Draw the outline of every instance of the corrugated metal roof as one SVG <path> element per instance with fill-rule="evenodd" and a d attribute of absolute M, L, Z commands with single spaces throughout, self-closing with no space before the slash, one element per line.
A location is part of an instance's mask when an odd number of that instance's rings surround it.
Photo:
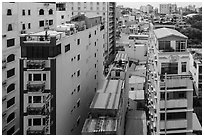
<path fill-rule="evenodd" d="M 167 28 L 161 28 L 159 29 L 155 29 L 154 32 L 155 36 L 156 34 L 157 39 L 158 39 L 170 36 L 176 36 L 181 37 L 187 39 L 187 36 L 184 35 L 176 30 Z"/>

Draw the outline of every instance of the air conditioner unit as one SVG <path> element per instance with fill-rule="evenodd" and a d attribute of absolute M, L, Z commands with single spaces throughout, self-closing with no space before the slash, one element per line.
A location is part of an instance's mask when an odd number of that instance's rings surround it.
<path fill-rule="evenodd" d="M 2 83 L 3 86 L 6 86 L 7 85 L 7 81 L 5 79 Z"/>
<path fill-rule="evenodd" d="M 6 59 L 4 59 L 3 58 L 2 63 L 6 63 Z"/>
<path fill-rule="evenodd" d="M 7 97 L 6 95 L 2 98 L 2 102 L 6 101 Z"/>
<path fill-rule="evenodd" d="M 4 38 L 8 35 L 5 34 L 1 36 L 3 37 L 1 38 Z"/>
<path fill-rule="evenodd" d="M 7 111 L 4 111 L 2 114 L 2 118 L 5 118 L 7 115 Z"/>

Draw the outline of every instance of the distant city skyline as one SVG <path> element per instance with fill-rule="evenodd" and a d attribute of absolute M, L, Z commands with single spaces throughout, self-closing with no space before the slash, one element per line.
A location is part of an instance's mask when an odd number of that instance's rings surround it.
<path fill-rule="evenodd" d="M 197 7 L 195 8 L 202 7 L 202 2 L 170 2 L 172 1 L 168 2 L 162 2 L 164 1 L 158 2 L 131 2 L 127 1 L 129 2 L 116 2 L 118 6 L 119 5 L 124 5 L 122 6 L 127 7 L 139 9 L 141 5 L 142 6 L 145 6 L 149 4 L 153 6 L 155 9 L 155 7 L 159 8 L 159 4 L 166 4 L 170 3 L 173 4 L 177 4 L 177 7 L 185 7 L 189 5 L 194 5 Z"/>

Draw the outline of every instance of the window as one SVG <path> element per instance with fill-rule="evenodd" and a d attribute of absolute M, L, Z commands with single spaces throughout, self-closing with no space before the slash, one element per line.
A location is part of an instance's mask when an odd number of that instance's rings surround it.
<path fill-rule="evenodd" d="M 25 30 L 26 29 L 25 24 L 22 24 L 22 30 Z"/>
<path fill-rule="evenodd" d="M 8 70 L 7 73 L 7 78 L 9 78 L 15 75 L 15 68 Z"/>
<path fill-rule="evenodd" d="M 7 88 L 7 94 L 11 92 L 15 89 L 15 84 L 14 83 L 10 84 Z"/>
<path fill-rule="evenodd" d="M 80 90 L 80 85 L 78 85 L 77 88 L 77 92 L 81 91 Z"/>
<path fill-rule="evenodd" d="M 77 73 L 77 77 L 81 76 L 80 75 L 80 70 L 78 70 Z"/>
<path fill-rule="evenodd" d="M 99 2 L 97 2 L 97 5 L 99 5 Z"/>
<path fill-rule="evenodd" d="M 53 10 L 51 8 L 49 11 L 49 15 L 52 15 L 53 14 Z"/>
<path fill-rule="evenodd" d="M 44 15 L 44 10 L 42 9 L 39 10 L 39 15 Z"/>
<path fill-rule="evenodd" d="M 41 124 L 41 118 L 34 118 L 33 121 L 33 126 L 40 126 Z"/>
<path fill-rule="evenodd" d="M 15 45 L 15 38 L 11 38 L 13 39 L 8 39 L 7 42 L 7 47 L 10 47 Z"/>
<path fill-rule="evenodd" d="M 166 74 L 164 73 L 171 74 L 178 74 L 178 63 L 161 63 L 161 74 Z"/>
<path fill-rule="evenodd" d="M 80 39 L 77 39 L 77 45 L 81 44 L 80 43 Z"/>
<path fill-rule="evenodd" d="M 96 79 L 96 75 L 94 75 L 95 80 Z"/>
<path fill-rule="evenodd" d="M 41 103 L 41 96 L 33 96 L 33 103 Z"/>
<path fill-rule="evenodd" d="M 41 74 L 33 74 L 33 81 L 41 81 Z"/>
<path fill-rule="evenodd" d="M 77 108 L 80 107 L 80 98 L 77 102 Z"/>
<path fill-rule="evenodd" d="M 39 21 L 39 27 L 43 27 L 44 25 L 44 21 Z"/>
<path fill-rule="evenodd" d="M 12 25 L 13 24 L 8 24 L 8 29 L 6 30 L 11 31 L 13 30 Z"/>
<path fill-rule="evenodd" d="M 165 92 L 160 92 L 160 100 L 164 100 L 165 98 Z"/>
<path fill-rule="evenodd" d="M 96 34 L 96 29 L 95 31 L 95 36 Z"/>
<path fill-rule="evenodd" d="M 49 20 L 49 25 L 53 25 L 53 20 Z"/>
<path fill-rule="evenodd" d="M 199 66 L 199 73 L 202 73 L 202 66 Z"/>
<path fill-rule="evenodd" d="M 131 91 L 134 91 L 134 87 L 131 87 Z"/>
<path fill-rule="evenodd" d="M 96 69 L 96 65 L 95 63 L 95 67 Z"/>
<path fill-rule="evenodd" d="M 31 29 L 31 23 L 28 23 L 28 29 Z"/>
<path fill-rule="evenodd" d="M 22 10 L 22 15 L 25 16 L 25 10 Z"/>
<path fill-rule="evenodd" d="M 182 72 L 186 72 L 186 66 L 187 62 L 181 62 L 182 68 L 181 67 Z"/>
<path fill-rule="evenodd" d="M 96 58 L 96 53 L 94 55 Z"/>
<path fill-rule="evenodd" d="M 120 71 L 116 71 L 116 77 L 120 77 Z"/>
<path fill-rule="evenodd" d="M 159 50 L 161 50 L 165 52 L 170 52 L 174 51 L 170 46 L 170 41 L 159 41 Z"/>
<path fill-rule="evenodd" d="M 12 15 L 12 13 L 11 9 L 7 9 L 7 13 L 8 17 L 10 15 Z"/>
<path fill-rule="evenodd" d="M 8 130 L 7 131 L 7 135 L 12 135 L 15 131 L 15 125 L 13 126 Z"/>
<path fill-rule="evenodd" d="M 46 81 L 46 74 L 43 74 L 43 81 Z"/>
<path fill-rule="evenodd" d="M 70 44 L 69 44 L 65 46 L 65 52 L 69 51 L 70 49 Z"/>
<path fill-rule="evenodd" d="M 8 116 L 7 121 L 7 123 L 11 122 L 15 117 L 15 112 L 13 112 Z"/>
<path fill-rule="evenodd" d="M 7 63 L 11 62 L 15 60 L 15 56 L 16 55 L 12 54 L 8 56 L 7 59 Z"/>
<path fill-rule="evenodd" d="M 96 43 L 95 41 L 95 45 L 96 47 Z"/>
<path fill-rule="evenodd" d="M 28 96 L 28 103 L 32 103 L 32 96 Z"/>
<path fill-rule="evenodd" d="M 31 10 L 28 10 L 28 15 L 31 15 Z"/>
<path fill-rule="evenodd" d="M 78 54 L 77 57 L 77 61 L 81 60 L 80 59 L 80 54 Z"/>
<path fill-rule="evenodd" d="M 185 41 L 176 41 L 176 52 L 180 52 L 185 51 Z"/>
<path fill-rule="evenodd" d="M 46 125 L 46 118 L 43 118 L 43 125 Z"/>
<path fill-rule="evenodd" d="M 77 120 L 77 126 L 79 126 L 80 122 L 80 115 Z"/>
<path fill-rule="evenodd" d="M 15 103 L 15 97 L 11 98 L 11 99 L 7 101 L 7 108 L 8 108 L 14 105 Z"/>
<path fill-rule="evenodd" d="M 28 126 L 32 126 L 32 119 L 28 119 Z"/>
<path fill-rule="evenodd" d="M 28 80 L 31 81 L 32 81 L 32 74 L 29 74 L 28 76 Z"/>
<path fill-rule="evenodd" d="M 61 19 L 64 19 L 64 15 L 61 15 Z"/>
<path fill-rule="evenodd" d="M 89 34 L 89 38 L 91 38 L 91 34 Z"/>

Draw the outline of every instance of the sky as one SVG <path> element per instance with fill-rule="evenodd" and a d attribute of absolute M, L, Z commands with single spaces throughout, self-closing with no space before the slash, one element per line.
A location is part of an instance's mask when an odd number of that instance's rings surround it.
<path fill-rule="evenodd" d="M 120 1 L 117 2 L 116 0 L 117 5 L 124 5 L 124 7 L 127 7 L 139 9 L 141 5 L 142 6 L 146 6 L 148 4 L 152 5 L 155 9 L 155 7 L 159 8 L 159 4 L 165 4 L 169 3 L 173 4 L 177 4 L 177 7 L 184 7 L 190 5 L 195 5 L 196 7 L 200 7 L 202 6 L 202 2 L 198 0 L 193 0 L 196 2 L 189 2 L 181 1 L 177 2 L 173 1 L 167 2 L 169 1 L 160 1 L 156 2 L 158 1 L 152 2 L 147 2 L 149 1 L 145 2 L 140 2 L 142 1 L 137 2 L 136 0 L 134 2 L 133 0 L 131 1 L 126 2 Z"/>

